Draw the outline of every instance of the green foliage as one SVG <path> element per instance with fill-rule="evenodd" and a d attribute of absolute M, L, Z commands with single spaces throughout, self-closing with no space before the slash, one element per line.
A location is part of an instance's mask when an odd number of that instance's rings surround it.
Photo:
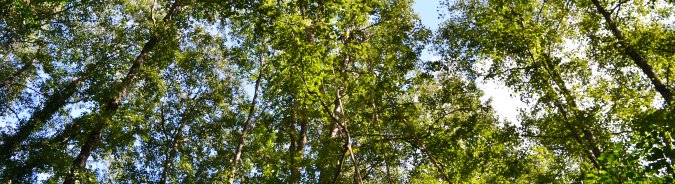
<path fill-rule="evenodd" d="M 672 1 L 521 1 L 489 0 L 443 1 L 444 22 L 437 31 L 425 28 L 412 8 L 413 0 L 331 0 L 243 1 L 179 0 L 173 1 L 13 0 L 0 2 L 0 128 L 0 183 L 416 183 L 672 183 L 674 177 L 673 114 L 671 74 L 675 36 Z M 528 104 L 516 122 L 501 121 L 481 90 L 483 82 L 491 80 L 506 86 Z M 430 46 L 441 59 L 424 62 L 421 55 Z"/>
<path fill-rule="evenodd" d="M 522 100 L 529 103 L 531 108 L 521 113 L 521 126 L 517 132 L 527 141 L 534 141 L 554 151 L 556 158 L 567 162 L 568 167 L 560 168 L 568 178 L 590 182 L 612 183 L 670 181 L 673 162 L 666 150 L 672 150 L 672 137 L 668 136 L 672 131 L 671 106 L 667 104 L 674 87 L 668 82 L 661 89 L 657 82 L 668 81 L 670 69 L 660 67 L 668 64 L 664 59 L 672 56 L 655 50 L 669 41 L 646 41 L 646 36 L 658 40 L 666 37 L 674 31 L 657 25 L 669 24 L 662 22 L 673 16 L 661 13 L 672 11 L 672 5 L 664 2 L 655 2 L 658 6 L 642 1 L 628 2 L 611 2 L 519 1 L 460 1 L 447 3 L 450 17 L 438 33 L 437 49 L 447 62 L 448 68 L 457 68 L 475 78 L 500 81 L 520 95 Z M 661 96 L 666 102 L 659 102 Z"/>

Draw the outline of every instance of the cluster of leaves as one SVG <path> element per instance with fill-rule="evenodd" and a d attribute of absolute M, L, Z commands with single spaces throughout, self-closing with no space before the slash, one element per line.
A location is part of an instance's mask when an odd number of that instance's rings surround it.
<path fill-rule="evenodd" d="M 672 52 L 666 53 L 674 37 L 673 4 L 661 1 L 504 1 L 470 1 L 446 2 L 449 18 L 439 30 L 436 41 L 438 49 L 448 67 L 456 68 L 474 78 L 499 81 L 511 89 L 530 105 L 529 109 L 522 111 L 517 133 L 528 142 L 534 142 L 536 147 L 541 146 L 555 155 L 555 161 L 567 163 L 555 169 L 559 180 L 615 182 L 619 183 L 644 181 L 659 182 L 672 182 L 674 174 L 673 167 L 672 129 L 675 124 L 672 118 L 673 85 L 669 77 L 671 72 Z"/>
<path fill-rule="evenodd" d="M 412 10 L 412 0 L 291 0 L 213 1 L 209 0 L 137 1 L 60 0 L 15 1 L 0 4 L 0 126 L 0 182 L 7 183 L 226 183 L 512 183 L 673 181 L 673 92 L 669 78 L 674 36 L 672 4 L 658 1 L 616 2 L 526 1 L 448 1 L 442 6 L 448 9 L 448 18 L 434 37 Z M 475 82 L 479 80 L 500 80 L 532 106 L 522 112 L 518 122 L 503 122 L 498 119 Z M 442 60 L 421 61 L 422 51 L 432 44 Z"/>

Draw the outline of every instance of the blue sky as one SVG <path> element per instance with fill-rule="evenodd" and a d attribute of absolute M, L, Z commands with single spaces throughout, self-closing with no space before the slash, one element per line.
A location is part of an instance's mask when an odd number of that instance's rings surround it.
<path fill-rule="evenodd" d="M 435 30 L 441 22 L 439 18 L 439 9 L 440 1 L 442 0 L 419 0 L 414 3 L 414 7 L 415 12 L 419 15 L 421 19 L 423 24 L 427 27 L 433 30 Z"/>
<path fill-rule="evenodd" d="M 440 0 L 417 0 L 414 4 L 414 11 L 419 15 L 422 22 L 426 27 L 432 30 L 436 30 L 441 22 L 441 20 L 439 17 L 439 11 Z M 427 52 L 423 53 L 421 59 L 426 60 L 430 60 L 434 57 L 431 52 L 427 51 Z"/>

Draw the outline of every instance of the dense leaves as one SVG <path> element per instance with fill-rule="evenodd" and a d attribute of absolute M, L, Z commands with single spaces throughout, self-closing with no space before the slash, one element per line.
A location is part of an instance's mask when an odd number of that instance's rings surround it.
<path fill-rule="evenodd" d="M 540 144 L 555 153 L 557 159 L 567 163 L 565 168 L 559 168 L 566 177 L 575 180 L 585 180 L 609 182 L 629 182 L 649 180 L 672 181 L 672 137 L 671 100 L 673 86 L 667 81 L 671 69 L 664 67 L 673 62 L 664 58 L 673 57 L 653 49 L 669 42 L 645 41 L 644 36 L 651 34 L 667 35 L 673 33 L 672 24 L 672 5 L 665 2 L 622 1 L 614 2 L 593 2 L 553 1 L 470 1 L 448 2 L 450 18 L 439 31 L 438 47 L 447 64 L 476 77 L 501 81 L 520 95 L 522 99 L 530 104 L 531 108 L 521 114 L 519 133 L 529 140 Z M 661 37 L 653 35 L 655 40 Z"/>
<path fill-rule="evenodd" d="M 673 139 L 673 84 L 670 78 L 675 42 L 673 3 L 665 1 L 442 1 L 443 22 L 437 31 L 426 28 L 412 8 L 413 0 L 286 0 L 219 1 L 185 0 L 163 1 L 149 0 L 125 1 L 68 0 L 16 1 L 0 2 L 0 183 L 387 183 L 583 183 L 672 182 L 675 175 Z M 528 104 L 515 122 L 500 120 L 481 90 L 483 81 L 492 80 L 507 87 Z M 423 60 L 422 53 L 430 51 L 441 59 Z"/>

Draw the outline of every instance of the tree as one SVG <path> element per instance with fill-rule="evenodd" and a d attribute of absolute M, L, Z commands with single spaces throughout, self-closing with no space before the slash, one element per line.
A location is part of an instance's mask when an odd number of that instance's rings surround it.
<path fill-rule="evenodd" d="M 292 0 L 214 1 L 210 0 L 48 1 L 0 2 L 0 122 L 0 181 L 7 183 L 400 183 L 583 183 L 671 182 L 673 177 L 672 86 L 670 79 L 673 40 L 672 19 L 673 4 L 669 2 L 645 1 L 443 1 L 444 22 L 436 32 L 423 26 L 410 0 Z M 515 122 L 500 120 L 481 90 L 486 79 L 504 84 L 529 105 Z M 424 60 L 421 54 L 430 47 L 442 59 Z"/>
<path fill-rule="evenodd" d="M 584 159 L 594 170 L 584 169 L 572 171 L 572 178 L 579 178 L 573 172 L 579 172 L 581 180 L 612 180 L 616 182 L 637 181 L 646 179 L 661 180 L 657 175 L 653 177 L 639 164 L 640 160 L 649 160 L 644 153 L 627 152 L 628 147 L 632 147 L 642 134 L 644 123 L 636 123 L 645 114 L 651 114 L 651 110 L 664 111 L 654 107 L 655 102 L 649 97 L 655 95 L 649 89 L 645 89 L 639 73 L 631 71 L 625 61 L 608 56 L 617 53 L 631 55 L 637 66 L 646 74 L 656 90 L 667 100 L 668 92 L 651 71 L 650 67 L 625 40 L 616 47 L 599 28 L 595 12 L 590 12 L 587 2 L 541 1 L 512 2 L 508 1 L 468 1 L 448 5 L 450 12 L 456 13 L 439 32 L 439 50 L 452 65 L 474 76 L 489 79 L 497 79 L 521 94 L 522 99 L 532 102 L 533 107 L 523 114 L 521 135 L 540 141 L 550 149 L 564 150 L 563 155 L 573 160 Z M 605 20 L 610 29 L 617 29 L 615 23 Z M 594 6 L 602 14 L 607 12 L 602 7 Z M 621 35 L 620 31 L 612 30 L 613 35 Z M 488 70 L 480 70 L 480 65 L 486 65 Z M 673 140 L 666 138 L 663 142 L 667 144 Z M 668 117 L 662 117 L 659 121 L 668 121 Z"/>

